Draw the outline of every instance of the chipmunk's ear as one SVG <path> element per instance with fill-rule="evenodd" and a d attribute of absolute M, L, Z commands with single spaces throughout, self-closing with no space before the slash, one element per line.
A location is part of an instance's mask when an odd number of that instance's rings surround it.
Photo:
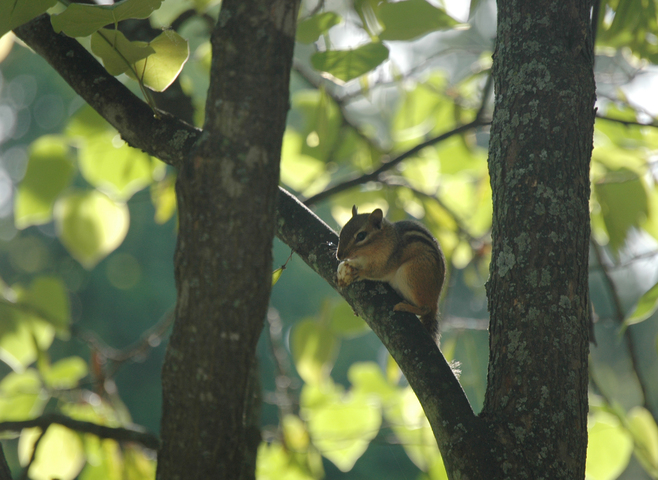
<path fill-rule="evenodd" d="M 378 229 L 381 228 L 382 221 L 383 217 L 383 213 L 381 209 L 378 208 L 371 213 L 368 219 L 369 223 Z"/>
<path fill-rule="evenodd" d="M 356 205 L 353 205 L 352 212 L 352 216 L 355 217 L 358 213 Z"/>

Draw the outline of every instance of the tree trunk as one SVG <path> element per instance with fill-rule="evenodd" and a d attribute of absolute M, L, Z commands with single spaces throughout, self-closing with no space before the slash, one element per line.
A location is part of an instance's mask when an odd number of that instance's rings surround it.
<path fill-rule="evenodd" d="M 175 324 L 163 367 L 163 394 L 162 445 L 158 455 L 158 479 L 227 479 L 254 478 L 255 453 L 259 442 L 257 392 L 255 350 L 267 309 L 271 285 L 272 261 L 271 254 L 278 187 L 280 150 L 288 107 L 288 92 L 298 0 L 225 0 L 212 38 L 213 60 L 204 131 L 195 150 L 180 169 L 177 188 L 180 227 L 175 262 L 178 295 Z"/>
<path fill-rule="evenodd" d="M 588 272 L 589 216 L 589 164 L 592 148 L 595 92 L 589 0 L 548 0 L 532 2 L 498 0 L 498 27 L 493 69 L 496 99 L 489 154 L 489 166 L 493 195 L 493 248 L 488 293 L 490 317 L 490 358 L 487 390 L 482 416 L 489 422 L 499 444 L 513 446 L 507 453 L 527 459 L 510 470 L 512 478 L 583 479 L 584 475 L 587 439 L 588 330 L 589 314 Z"/>

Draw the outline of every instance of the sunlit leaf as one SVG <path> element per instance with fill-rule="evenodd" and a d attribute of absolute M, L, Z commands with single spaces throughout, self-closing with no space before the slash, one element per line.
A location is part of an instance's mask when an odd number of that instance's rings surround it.
<path fill-rule="evenodd" d="M 313 480 L 317 477 L 312 476 L 303 466 L 294 461 L 293 454 L 289 449 L 284 447 L 280 442 L 275 442 L 268 443 L 262 442 L 258 448 L 256 467 L 256 478 L 259 480 Z"/>
<path fill-rule="evenodd" d="M 0 38 L 13 29 L 20 26 L 45 12 L 57 3 L 57 0 L 0 0 L 0 12 L 3 12 L 0 16 Z"/>
<path fill-rule="evenodd" d="M 37 371 L 33 369 L 28 369 L 21 373 L 9 372 L 0 382 L 0 421 L 16 421 L 25 420 L 40 415 L 49 398 L 47 395 L 42 395 L 42 385 Z"/>
<path fill-rule="evenodd" d="M 658 475 L 658 427 L 651 413 L 647 410 L 641 407 L 634 407 L 628 414 L 629 428 L 635 444 L 635 453 L 640 462 L 647 471 L 653 476 Z"/>
<path fill-rule="evenodd" d="M 331 12 L 323 12 L 306 19 L 298 24 L 296 34 L 296 40 L 302 43 L 309 44 L 315 42 L 322 34 L 326 33 L 329 29 L 342 21 L 341 17 L 335 13 Z"/>
<path fill-rule="evenodd" d="M 32 225 L 39 225 L 51 221 L 54 202 L 61 193 L 70 183 L 74 173 L 73 159 L 64 138 L 59 136 L 42 136 L 30 146 L 28 165 L 26 173 L 18 188 L 14 208 L 16 228 L 22 229 Z"/>
<path fill-rule="evenodd" d="M 281 426 L 286 445 L 294 451 L 303 451 L 307 449 L 310 441 L 308 433 L 303 421 L 296 415 L 290 414 L 286 414 L 281 421 Z"/>
<path fill-rule="evenodd" d="M 626 325 L 630 325 L 642 322 L 651 316 L 655 312 L 658 307 L 658 282 L 646 292 L 640 298 L 637 304 L 631 312 L 627 316 L 624 322 Z"/>
<path fill-rule="evenodd" d="M 121 31 L 102 28 L 91 35 L 91 48 L 93 53 L 102 59 L 104 66 L 111 75 L 119 75 L 130 70 L 133 64 L 147 57 L 155 52 L 154 48 L 143 42 L 130 42 Z"/>
<path fill-rule="evenodd" d="M 406 387 L 399 393 L 398 401 L 392 402 L 392 407 L 385 410 L 385 416 L 392 425 L 393 430 L 411 461 L 423 470 L 427 470 L 435 461 L 440 454 L 430 425 L 414 392 L 410 387 Z"/>
<path fill-rule="evenodd" d="M 381 425 L 381 414 L 379 404 L 372 396 L 368 395 L 347 394 L 342 396 L 332 395 L 326 396 L 310 394 L 302 394 L 301 407 L 302 416 L 306 419 L 313 443 L 323 455 L 331 461 L 343 472 L 351 470 L 356 462 L 366 450 L 370 442 L 377 434 Z M 324 401 L 307 401 L 311 398 L 319 399 L 324 397 Z M 303 390 L 314 388 L 307 384 Z"/>
<path fill-rule="evenodd" d="M 596 195 L 601 206 L 601 211 L 610 240 L 610 245 L 614 251 L 618 250 L 623 244 L 631 227 L 638 227 L 648 214 L 648 200 L 644 182 L 631 171 L 624 169 L 609 173 L 606 181 L 595 184 Z"/>
<path fill-rule="evenodd" d="M 372 70 L 389 58 L 389 49 L 381 43 L 370 43 L 352 50 L 334 50 L 315 53 L 311 58 L 311 63 L 315 69 L 326 72 L 339 79 L 346 82 L 362 75 Z"/>
<path fill-rule="evenodd" d="M 383 373 L 379 365 L 374 362 L 358 362 L 351 365 L 348 371 L 348 378 L 353 387 L 353 391 L 358 394 L 365 395 L 374 395 L 385 404 L 397 396 L 397 389 L 390 384 L 384 377 Z"/>
<path fill-rule="evenodd" d="M 0 359 L 9 365 L 15 372 L 21 372 L 37 359 L 38 349 L 47 350 L 55 337 L 55 329 L 52 324 L 45 320 L 25 306 L 4 299 L 0 304 L 0 352 Z M 13 286 L 17 297 L 22 298 L 27 297 L 27 292 L 19 286 Z"/>
<path fill-rule="evenodd" d="M 124 480 L 155 480 L 156 464 L 154 459 L 147 456 L 142 449 L 135 445 L 131 445 L 123 449 L 124 463 Z"/>
<path fill-rule="evenodd" d="M 60 360 L 54 363 L 47 372 L 43 372 L 44 380 L 51 388 L 68 389 L 76 387 L 81 379 L 87 375 L 88 371 L 87 363 L 81 358 L 76 356 L 72 356 Z"/>
<path fill-rule="evenodd" d="M 154 221 L 159 224 L 164 224 L 176 213 L 177 203 L 175 188 L 176 175 L 169 175 L 162 180 L 151 185 L 151 199 L 155 209 Z"/>
<path fill-rule="evenodd" d="M 79 164 L 81 173 L 88 182 L 117 200 L 127 200 L 136 192 L 151 184 L 154 180 L 164 174 L 165 166 L 162 162 L 137 149 L 130 147 L 113 131 L 110 130 L 86 139 L 81 145 L 79 151 Z"/>
<path fill-rule="evenodd" d="M 39 443 L 35 459 L 29 470 L 29 477 L 35 480 L 50 480 L 54 479 L 65 480 L 71 480 L 75 478 L 82 468 L 85 462 L 84 452 L 80 436 L 67 428 L 57 424 L 53 424 L 47 430 Z M 41 434 L 41 429 L 37 428 L 22 430 L 18 445 L 18 454 L 21 465 L 27 465 L 32 455 L 35 443 Z"/>
<path fill-rule="evenodd" d="M 343 301 L 339 303 L 332 309 L 330 321 L 330 327 L 333 332 L 345 338 L 354 338 L 370 331 L 370 329 L 363 319 L 359 318 L 352 310 L 349 304 Z"/>
<path fill-rule="evenodd" d="M 459 23 L 451 17 L 443 10 L 435 7 L 424 0 L 406 0 L 398 2 L 384 3 L 378 9 L 378 18 L 385 28 L 379 36 L 382 40 L 410 40 L 424 35 L 433 31 L 448 29 L 453 27 Z"/>
<path fill-rule="evenodd" d="M 586 466 L 587 479 L 596 480 L 614 480 L 624 471 L 630 459 L 633 447 L 631 438 L 627 431 L 622 427 L 618 419 L 611 414 L 604 412 L 596 412 L 590 419 Z"/>
<path fill-rule="evenodd" d="M 121 244 L 127 232 L 129 223 L 129 214 L 127 206 L 122 203 L 116 203 L 100 192 L 96 191 L 81 192 L 77 190 L 59 199 L 55 207 L 55 218 L 58 237 L 73 257 L 77 260 L 86 268 L 90 269 Z"/>
<path fill-rule="evenodd" d="M 284 135 L 281 157 L 281 170 L 280 177 L 283 184 L 296 191 L 301 192 L 307 192 L 308 188 L 315 184 L 321 189 L 327 184 L 330 178 L 326 173 L 325 163 L 310 156 L 301 153 L 302 149 L 302 140 L 299 134 L 291 129 L 287 129 Z"/>
<path fill-rule="evenodd" d="M 80 474 L 77 480 L 125 480 L 123 476 L 123 461 L 121 449 L 116 441 L 109 439 L 100 439 L 93 435 L 86 435 L 84 439 L 87 462 L 84 468 Z"/>
<path fill-rule="evenodd" d="M 62 280 L 56 277 L 38 276 L 31 284 L 28 290 L 19 293 L 17 297 L 19 304 L 28 307 L 28 311 L 38 316 L 49 323 L 53 325 L 58 333 L 63 334 L 67 333 L 70 320 L 70 307 L 68 295 L 66 289 Z"/>
<path fill-rule="evenodd" d="M 189 46 L 186 40 L 173 30 L 166 30 L 148 44 L 156 52 L 142 60 L 136 62 L 132 70 L 127 71 L 127 74 L 133 78 L 142 80 L 145 85 L 154 91 L 161 92 L 167 89 L 180 73 L 189 56 Z"/>
<path fill-rule="evenodd" d="M 284 268 L 282 267 L 275 269 L 272 274 L 272 286 L 273 286 L 277 283 L 281 276 Z"/>
<path fill-rule="evenodd" d="M 299 375 L 308 383 L 319 383 L 329 375 L 338 354 L 339 342 L 329 329 L 315 320 L 308 319 L 297 323 L 293 329 L 290 341 L 291 352 Z"/>
<path fill-rule="evenodd" d="M 67 35 L 73 37 L 88 36 L 107 25 L 114 24 L 122 20 L 133 18 L 140 19 L 146 18 L 159 7 L 163 0 L 122 0 L 113 4 L 107 5 L 102 5 L 71 3 L 63 13 L 51 16 L 51 22 L 54 30 L 58 33 L 62 31 Z"/>

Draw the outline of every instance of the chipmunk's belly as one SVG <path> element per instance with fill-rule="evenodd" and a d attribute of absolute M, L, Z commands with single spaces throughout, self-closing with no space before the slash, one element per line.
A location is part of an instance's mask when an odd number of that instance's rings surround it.
<path fill-rule="evenodd" d="M 387 280 L 388 282 L 394 290 L 406 300 L 412 303 L 416 304 L 412 289 L 410 288 L 410 284 L 406 277 L 405 269 L 400 268 Z"/>

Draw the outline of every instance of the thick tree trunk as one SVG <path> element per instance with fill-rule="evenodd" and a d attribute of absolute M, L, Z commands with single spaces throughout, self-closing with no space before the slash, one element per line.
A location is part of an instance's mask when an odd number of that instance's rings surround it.
<path fill-rule="evenodd" d="M 489 421 L 499 443 L 513 447 L 507 452 L 526 459 L 510 469 L 511 478 L 583 479 L 587 441 L 588 325 L 589 165 L 592 147 L 595 96 L 590 25 L 590 0 L 549 0 L 529 2 L 498 0 L 498 29 L 493 71 L 497 96 L 488 157 L 493 195 L 493 248 L 488 292 L 490 316 L 490 359 L 487 390 L 482 417 Z"/>
<path fill-rule="evenodd" d="M 225 0 L 212 38 L 213 60 L 204 131 L 194 152 L 180 169 L 177 186 L 180 227 L 175 262 L 178 293 L 177 316 L 163 368 L 163 393 L 162 446 L 158 455 L 158 479 L 227 479 L 254 478 L 255 452 L 259 443 L 257 385 L 252 381 L 256 376 L 255 348 L 265 317 L 271 285 L 272 260 L 271 255 L 278 187 L 280 150 L 288 104 L 289 73 L 291 68 L 298 0 Z"/>

